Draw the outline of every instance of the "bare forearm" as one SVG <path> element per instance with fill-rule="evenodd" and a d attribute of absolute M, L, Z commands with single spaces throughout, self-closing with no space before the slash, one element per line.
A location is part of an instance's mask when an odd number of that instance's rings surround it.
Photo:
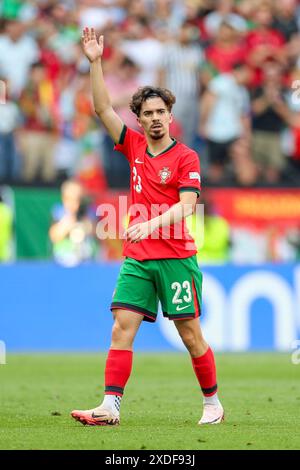
<path fill-rule="evenodd" d="M 151 225 L 156 229 L 172 225 L 177 223 L 189 216 L 194 212 L 195 205 L 191 203 L 187 204 L 188 203 L 177 202 L 179 203 L 174 204 L 171 208 L 162 214 L 150 220 Z"/>
<path fill-rule="evenodd" d="M 124 124 L 117 114 L 115 112 L 112 106 L 112 103 L 105 83 L 100 59 L 99 59 L 91 63 L 91 78 L 94 107 L 97 114 L 102 122 L 102 123 L 115 143 L 118 143 Z"/>
<path fill-rule="evenodd" d="M 94 106 L 96 112 L 101 118 L 101 114 L 105 112 L 107 109 L 111 108 L 112 104 L 110 98 L 104 79 L 101 61 L 101 57 L 90 64 L 90 71 L 92 91 Z"/>

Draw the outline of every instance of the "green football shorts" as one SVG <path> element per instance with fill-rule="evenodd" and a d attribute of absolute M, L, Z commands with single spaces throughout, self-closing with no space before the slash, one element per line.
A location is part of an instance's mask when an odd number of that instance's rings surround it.
<path fill-rule="evenodd" d="M 116 287 L 114 292 L 111 306 L 111 310 L 118 309 L 124 309 L 133 311 L 143 315 L 145 321 L 155 322 L 157 315 L 159 300 L 161 303 L 163 315 L 171 320 L 194 318 L 200 317 L 201 312 L 202 290 L 202 275 L 198 267 L 196 256 L 182 259 L 166 259 L 139 261 L 131 258 L 126 258 L 121 268 Z"/>

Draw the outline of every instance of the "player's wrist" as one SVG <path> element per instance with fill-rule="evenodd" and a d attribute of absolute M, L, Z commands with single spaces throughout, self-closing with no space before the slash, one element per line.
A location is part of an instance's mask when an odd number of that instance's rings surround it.
<path fill-rule="evenodd" d="M 97 63 L 101 64 L 102 62 L 102 56 L 100 56 L 92 60 L 90 58 L 89 61 L 91 65 L 93 64 L 97 64 Z"/>

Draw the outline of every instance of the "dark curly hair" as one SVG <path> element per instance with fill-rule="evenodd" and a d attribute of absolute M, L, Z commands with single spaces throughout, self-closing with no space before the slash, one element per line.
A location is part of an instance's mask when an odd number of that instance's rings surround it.
<path fill-rule="evenodd" d="M 162 99 L 168 108 L 169 112 L 171 112 L 172 108 L 176 101 L 175 97 L 170 90 L 164 88 L 148 86 L 146 86 L 138 89 L 138 90 L 133 96 L 130 104 L 130 108 L 135 115 L 140 116 L 141 108 L 143 103 L 150 98 L 158 97 Z"/>

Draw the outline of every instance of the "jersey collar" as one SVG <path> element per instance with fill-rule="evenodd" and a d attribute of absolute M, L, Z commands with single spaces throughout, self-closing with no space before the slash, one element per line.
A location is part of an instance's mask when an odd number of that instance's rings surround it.
<path fill-rule="evenodd" d="M 149 150 L 147 146 L 146 152 L 151 158 L 155 158 L 164 154 L 174 147 L 177 143 L 176 139 L 172 138 L 173 141 L 167 148 L 157 155 L 153 155 Z"/>

